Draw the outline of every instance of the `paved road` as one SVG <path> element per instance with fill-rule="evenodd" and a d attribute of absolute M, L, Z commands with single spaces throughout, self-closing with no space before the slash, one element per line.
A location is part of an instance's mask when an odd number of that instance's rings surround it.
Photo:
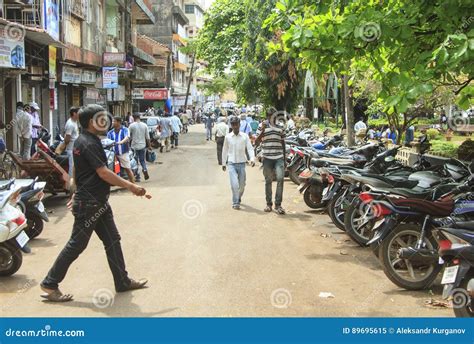
<path fill-rule="evenodd" d="M 428 309 L 423 303 L 431 297 L 429 291 L 409 292 L 397 288 L 385 277 L 372 253 L 355 245 L 331 224 L 327 215 L 309 211 L 291 180 L 286 181 L 284 205 L 289 213 L 285 216 L 264 213 L 263 175 L 258 167 L 248 170 L 248 184 L 241 211 L 232 210 L 227 175 L 217 166 L 214 142 L 206 142 L 203 127 L 194 125 L 188 134 L 182 137 L 182 146 L 171 153 L 158 155 L 158 163 L 151 167 L 151 179 L 143 184 L 154 197 L 150 200 L 135 197 L 124 191 L 114 191 L 111 202 L 120 231 L 129 274 L 135 278 L 148 277 L 149 289 L 116 295 L 101 242 L 94 235 L 87 249 L 70 269 L 61 289 L 75 294 L 75 301 L 64 304 L 48 304 L 41 301 L 39 283 L 69 237 L 73 218 L 66 210 L 64 197 L 50 198 L 46 203 L 54 212 L 41 237 L 31 242 L 33 253 L 24 256 L 24 264 L 15 276 L 0 279 L 0 307 L 2 316 L 210 316 L 229 317 L 252 316 L 452 316 L 452 309 Z M 330 292 L 336 297 L 325 299 L 319 297 L 320 292 Z M 434 292 L 440 294 L 439 286 Z"/>

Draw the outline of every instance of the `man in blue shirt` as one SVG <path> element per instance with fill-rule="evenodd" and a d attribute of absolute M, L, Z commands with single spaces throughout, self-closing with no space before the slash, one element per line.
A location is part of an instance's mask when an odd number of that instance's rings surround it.
<path fill-rule="evenodd" d="M 206 130 L 206 137 L 207 141 L 212 140 L 212 129 L 214 126 L 214 121 L 211 115 L 209 114 L 207 114 L 204 119 L 204 122 Z"/>
<path fill-rule="evenodd" d="M 183 126 L 179 117 L 178 116 L 178 112 L 174 112 L 173 116 L 170 118 L 172 130 L 173 131 L 171 139 L 171 147 L 173 148 L 177 148 L 178 146 L 178 141 L 179 135 Z"/>
<path fill-rule="evenodd" d="M 115 142 L 115 148 L 114 146 L 116 156 L 120 162 L 120 166 L 126 171 L 128 178 L 130 182 L 134 183 L 134 176 L 131 167 L 129 152 L 130 148 L 129 147 L 129 132 L 127 128 L 122 125 L 121 117 L 114 117 L 113 129 L 108 132 L 107 137 Z"/>

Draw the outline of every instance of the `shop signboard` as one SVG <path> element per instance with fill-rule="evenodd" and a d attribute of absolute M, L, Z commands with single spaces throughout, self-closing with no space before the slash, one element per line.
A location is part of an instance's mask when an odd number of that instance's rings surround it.
<path fill-rule="evenodd" d="M 113 89 L 118 88 L 118 68 L 116 67 L 103 67 L 102 70 L 102 74 L 103 88 L 108 89 Z"/>
<path fill-rule="evenodd" d="M 62 73 L 61 82 L 66 83 L 80 84 L 81 82 L 82 77 L 82 73 L 81 69 L 67 66 L 63 66 L 62 71 Z"/>
<path fill-rule="evenodd" d="M 95 71 L 86 70 L 82 70 L 81 81 L 84 84 L 95 84 L 97 79 L 97 76 Z"/>
<path fill-rule="evenodd" d="M 7 26 L 0 26 L 0 67 L 7 68 L 18 68 L 25 69 L 25 59 L 24 36 L 25 31 L 22 27 L 14 25 Z"/>
<path fill-rule="evenodd" d="M 95 100 L 99 99 L 100 95 L 98 90 L 94 88 L 91 88 L 87 87 L 85 93 L 85 98 L 93 100 Z"/>
<path fill-rule="evenodd" d="M 142 88 L 137 88 L 132 90 L 132 99 L 154 100 L 164 100 L 168 99 L 168 89 L 164 88 L 159 89 L 157 88 L 148 89 Z"/>
<path fill-rule="evenodd" d="M 114 67 L 123 68 L 125 67 L 126 59 L 126 54 L 124 53 L 117 53 L 105 52 L 107 53 L 103 53 L 103 66 L 106 67 Z"/>
<path fill-rule="evenodd" d="M 44 0 L 44 19 L 43 17 L 44 28 L 49 35 L 56 40 L 59 41 L 59 0 Z"/>

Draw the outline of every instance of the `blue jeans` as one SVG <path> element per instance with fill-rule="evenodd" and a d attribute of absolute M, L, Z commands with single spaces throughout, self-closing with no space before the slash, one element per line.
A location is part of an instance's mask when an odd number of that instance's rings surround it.
<path fill-rule="evenodd" d="M 273 160 L 265 158 L 263 160 L 263 172 L 265 179 L 265 187 L 266 201 L 267 205 L 271 206 L 273 205 L 272 196 L 272 185 L 273 177 L 276 176 L 277 185 L 275 197 L 275 206 L 277 207 L 281 206 L 283 196 L 284 174 L 284 159 L 279 159 Z"/>
<path fill-rule="evenodd" d="M 68 173 L 71 178 L 73 175 L 73 150 L 66 150 L 66 151 L 68 158 Z"/>
<path fill-rule="evenodd" d="M 245 163 L 240 163 L 232 164 L 228 163 L 228 168 L 231 186 L 232 192 L 232 198 L 233 206 L 240 205 L 242 196 L 244 192 L 246 181 L 246 176 Z"/>
<path fill-rule="evenodd" d="M 206 127 L 206 136 L 207 140 L 212 140 L 212 127 L 210 128 Z"/>
<path fill-rule="evenodd" d="M 147 171 L 146 160 L 145 161 L 146 152 L 146 148 L 138 150 L 135 150 L 136 157 L 137 157 L 139 162 L 142 167 L 142 171 L 144 172 Z"/>

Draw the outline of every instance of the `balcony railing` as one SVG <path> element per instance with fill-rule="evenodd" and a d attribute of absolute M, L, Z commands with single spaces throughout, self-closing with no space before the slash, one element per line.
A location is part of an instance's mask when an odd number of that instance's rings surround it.
<path fill-rule="evenodd" d="M 43 26 L 41 14 L 41 0 L 21 0 L 14 1 L 10 0 L 6 0 L 3 5 L 3 18 L 9 21 L 18 23 L 27 26 L 38 28 L 42 28 Z"/>

